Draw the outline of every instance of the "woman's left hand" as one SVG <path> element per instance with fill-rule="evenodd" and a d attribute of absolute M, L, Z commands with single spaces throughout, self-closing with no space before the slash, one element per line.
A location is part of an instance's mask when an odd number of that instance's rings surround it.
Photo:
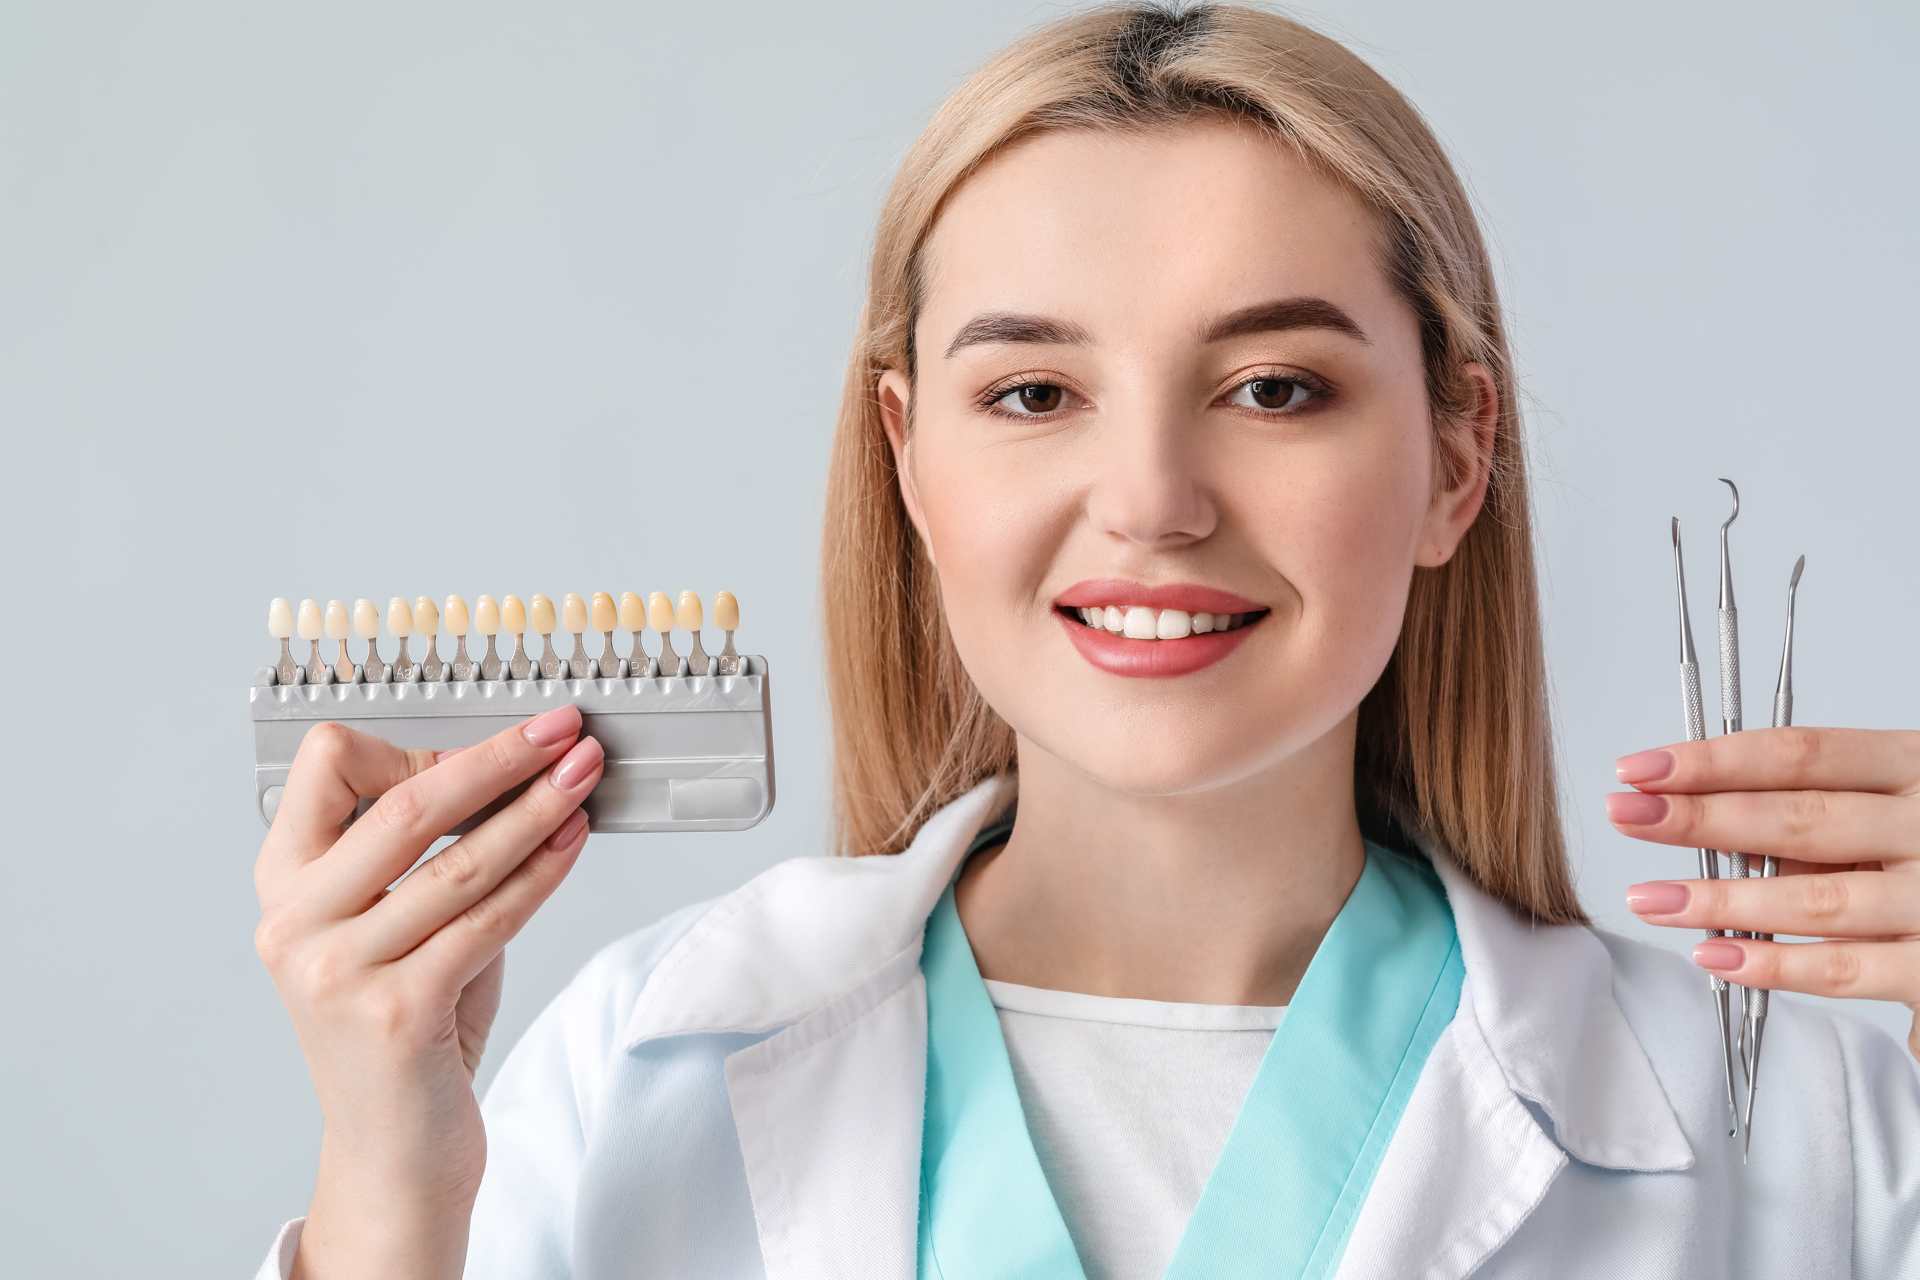
<path fill-rule="evenodd" d="M 1750 878 L 1702 879 L 1653 881 L 1629 886 L 1627 905 L 1649 923 L 1680 928 L 1737 930 L 1819 937 L 1823 942 L 1793 943 L 1731 938 L 1703 941 L 1692 950 L 1695 963 L 1742 986 L 1902 1002 L 1916 1014 L 1907 1045 L 1920 1060 L 1920 732 L 1791 726 L 1724 734 L 1620 758 L 1617 776 L 1637 790 L 1607 795 L 1609 818 L 1623 833 L 1658 843 L 1748 854 Z M 1776 878 L 1759 878 L 1766 854 L 1779 858 Z"/>

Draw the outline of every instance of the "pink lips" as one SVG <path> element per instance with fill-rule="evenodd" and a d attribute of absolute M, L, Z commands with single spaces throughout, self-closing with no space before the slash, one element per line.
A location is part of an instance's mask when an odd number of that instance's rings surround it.
<path fill-rule="evenodd" d="M 1253 612 L 1265 608 L 1262 604 L 1233 593 L 1197 584 L 1182 583 L 1148 586 L 1128 580 L 1109 578 L 1085 580 L 1075 584 L 1053 602 L 1065 608 L 1116 605 L 1136 605 L 1157 609 L 1176 609 L 1188 612 L 1231 613 Z"/>
<path fill-rule="evenodd" d="M 1217 631 L 1171 640 L 1138 640 L 1084 624 L 1070 611 L 1082 607 L 1128 605 L 1226 615 L 1262 611 L 1266 607 L 1229 592 L 1193 584 L 1171 584 L 1152 588 L 1118 578 L 1082 581 L 1057 598 L 1055 614 L 1078 652 L 1092 665 L 1115 675 L 1152 678 L 1185 675 L 1212 665 L 1236 649 L 1266 614 L 1227 631 Z"/>

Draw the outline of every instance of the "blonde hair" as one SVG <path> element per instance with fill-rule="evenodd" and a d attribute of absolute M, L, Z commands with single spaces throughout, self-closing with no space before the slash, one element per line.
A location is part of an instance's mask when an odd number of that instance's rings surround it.
<path fill-rule="evenodd" d="M 1465 191 L 1420 114 L 1398 91 L 1343 45 L 1279 13 L 1238 5 L 1105 4 L 1038 27 L 983 65 L 942 104 L 904 159 L 883 205 L 832 449 L 822 556 L 827 679 L 834 734 L 834 849 L 841 853 L 897 853 L 933 811 L 991 774 L 1015 769 L 1014 733 L 980 696 L 959 660 L 942 613 L 936 579 L 904 508 L 877 398 L 877 378 L 889 366 L 916 377 L 913 331 L 925 292 L 922 248 L 949 194 L 1001 147 L 1044 130 L 1079 128 L 1140 132 L 1208 115 L 1241 121 L 1292 147 L 1309 166 L 1345 187 L 1376 213 L 1383 270 L 1418 318 L 1436 440 L 1436 476 L 1454 484 L 1472 460 L 1469 420 L 1478 397 L 1459 366 L 1477 360 L 1491 372 L 1501 402 L 1485 506 L 1446 565 L 1415 569 L 1397 649 L 1358 713 L 1355 777 L 1357 807 L 1370 834 L 1403 849 L 1409 823 L 1443 843 L 1477 884 L 1544 923 L 1587 922 L 1573 886 L 1558 809 L 1527 479 L 1508 344 L 1489 259 Z"/>

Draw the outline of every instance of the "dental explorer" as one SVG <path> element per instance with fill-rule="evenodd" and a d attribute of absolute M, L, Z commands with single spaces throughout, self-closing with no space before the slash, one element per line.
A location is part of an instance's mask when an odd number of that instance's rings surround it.
<path fill-rule="evenodd" d="M 1672 517 L 1672 533 L 1677 595 L 1683 704 L 1689 741 L 1700 741 L 1706 737 L 1698 665 L 1690 623 L 1678 517 Z M 1730 1138 L 1738 1133 L 1739 1110 L 1735 1092 L 1729 985 L 1724 976 L 1709 973 L 1709 987 L 1715 1003 L 1723 1049 Z M 1701 878 L 1718 879 L 1717 855 L 1704 847 L 1698 851 Z M 1725 931 L 1710 927 L 1705 931 L 1708 938 L 1722 938 Z"/>
<path fill-rule="evenodd" d="M 1743 727 L 1737 615 L 1729 553 L 1728 530 L 1739 514 L 1740 504 L 1738 489 L 1730 479 L 1721 477 L 1733 493 L 1733 510 L 1720 527 L 1718 611 L 1719 664 L 1723 733 L 1738 733 Z M 1742 879 L 1748 877 L 1748 858 L 1744 852 L 1728 851 L 1731 878 Z M 1738 1028 L 1738 1050 L 1744 1074 L 1747 1064 L 1748 1052 L 1744 1016 Z M 1751 936 L 1746 931 L 1728 929 L 1725 936 L 1736 938 Z M 1742 988 L 1743 1015 L 1749 996 Z"/>
<path fill-rule="evenodd" d="M 1743 989 L 1743 1013 L 1749 1050 L 1746 1067 L 1746 1087 L 1743 1147 L 1743 1164 L 1750 1153 L 1754 1091 L 1756 1086 L 1760 1050 L 1768 1012 L 1769 988 Z M 1806 558 L 1803 553 L 1796 561 L 1790 577 L 1784 640 L 1773 703 L 1773 728 L 1792 724 L 1792 649 L 1795 600 Z M 1769 853 L 1763 861 L 1762 878 L 1775 877 L 1779 871 L 1779 858 Z M 1755 931 L 1751 936 L 1758 940 L 1772 941 L 1773 933 Z"/>

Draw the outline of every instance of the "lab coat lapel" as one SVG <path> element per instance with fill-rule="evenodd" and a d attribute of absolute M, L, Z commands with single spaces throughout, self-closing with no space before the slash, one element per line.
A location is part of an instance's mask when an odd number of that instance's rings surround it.
<path fill-rule="evenodd" d="M 918 965 L 928 916 L 962 859 L 970 839 L 1014 792 L 1010 775 L 988 778 L 932 815 L 906 850 L 896 855 L 790 858 L 717 902 L 655 967 L 629 1015 L 624 1043 L 628 1051 L 668 1034 L 772 1031 L 772 1035 L 725 1056 L 724 1072 L 767 1280 L 914 1280 L 926 1055 L 926 983 Z"/>
<path fill-rule="evenodd" d="M 1690 1169 L 1694 1155 L 1649 1059 L 1612 994 L 1612 962 L 1599 938 L 1582 926 L 1533 924 L 1474 884 L 1462 866 L 1425 831 L 1403 820 L 1400 828 L 1431 862 L 1447 892 L 1461 945 L 1465 974 L 1459 1009 L 1432 1051 L 1356 1222 L 1335 1280 L 1416 1277 L 1426 1280 L 1458 1280 L 1482 1266 L 1533 1212 L 1570 1159 L 1619 1171 L 1660 1172 Z"/>

